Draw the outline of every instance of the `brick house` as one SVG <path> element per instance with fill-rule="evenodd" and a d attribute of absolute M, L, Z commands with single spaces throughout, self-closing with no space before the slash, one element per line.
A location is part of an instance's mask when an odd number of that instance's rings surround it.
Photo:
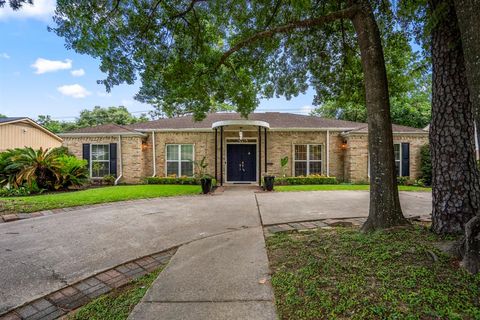
<path fill-rule="evenodd" d="M 265 172 L 278 176 L 283 175 L 280 159 L 285 157 L 289 159 L 285 172 L 289 176 L 320 174 L 337 177 L 339 181 L 359 182 L 368 180 L 369 173 L 368 158 L 368 129 L 366 123 L 361 123 L 284 113 L 266 112 L 268 113 L 253 113 L 246 119 L 235 113 L 210 113 L 202 122 L 194 122 L 191 116 L 163 119 L 125 126 L 111 124 L 85 128 L 60 135 L 64 140 L 63 145 L 78 157 L 88 160 L 92 179 L 109 174 L 116 176 L 118 181 L 129 183 L 138 183 L 148 176 L 193 176 L 195 169 L 193 161 L 205 158 L 209 165 L 207 171 L 217 178 L 218 183 L 259 183 Z M 395 156 L 398 175 L 416 178 L 419 174 L 420 147 L 428 142 L 428 132 L 415 128 L 393 125 Z"/>

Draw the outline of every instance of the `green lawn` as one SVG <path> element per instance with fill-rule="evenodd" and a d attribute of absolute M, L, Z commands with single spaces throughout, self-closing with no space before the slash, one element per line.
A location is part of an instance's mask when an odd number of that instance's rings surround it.
<path fill-rule="evenodd" d="M 114 291 L 109 294 L 100 297 L 92 301 L 86 305 L 80 308 L 71 315 L 66 318 L 69 320 L 81 320 L 85 319 L 94 320 L 120 320 L 127 319 L 129 314 L 139 302 L 153 282 L 158 276 L 161 270 L 159 269 L 138 279 L 133 281 L 125 287 L 119 290 Z"/>
<path fill-rule="evenodd" d="M 127 186 L 117 186 L 97 188 L 72 192 L 68 192 L 44 194 L 32 196 L 20 197 L 0 198 L 0 214 L 6 214 L 14 212 L 33 212 L 43 210 L 84 205 L 103 203 L 127 200 L 149 198 L 199 194 L 201 190 L 200 186 L 194 185 L 131 185 Z"/>
<path fill-rule="evenodd" d="M 321 229 L 307 232 L 278 233 L 266 239 L 271 268 L 273 272 L 272 279 L 280 319 L 480 319 L 480 274 L 472 276 L 459 267 L 458 261 L 444 254 L 433 246 L 435 242 L 442 240 L 431 233 L 425 228 L 419 226 L 410 229 L 366 234 L 352 228 Z"/>
<path fill-rule="evenodd" d="M 338 184 L 334 185 L 293 185 L 279 186 L 275 186 L 275 190 L 278 191 L 321 191 L 344 190 L 369 190 L 370 185 L 364 185 L 342 184 Z M 400 191 L 431 191 L 431 188 L 418 187 L 414 186 L 398 186 Z"/>

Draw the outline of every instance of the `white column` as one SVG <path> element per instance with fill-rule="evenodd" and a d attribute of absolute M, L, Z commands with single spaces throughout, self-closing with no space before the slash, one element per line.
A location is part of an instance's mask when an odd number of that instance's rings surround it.
<path fill-rule="evenodd" d="M 330 157 L 329 152 L 330 148 L 329 143 L 330 145 L 330 132 L 328 129 L 326 132 L 327 137 L 326 135 L 326 175 L 329 176 L 330 172 L 329 167 L 330 161 Z"/>

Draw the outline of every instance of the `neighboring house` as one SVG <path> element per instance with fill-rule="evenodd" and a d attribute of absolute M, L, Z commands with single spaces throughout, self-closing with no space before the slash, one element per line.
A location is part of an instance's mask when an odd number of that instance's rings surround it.
<path fill-rule="evenodd" d="M 25 117 L 9 117 L 5 118 L 0 118 L 0 152 L 10 149 L 16 148 L 31 147 L 34 149 L 44 148 L 42 149 L 60 147 L 62 144 L 62 139 L 58 136 L 30 119 Z"/>
<path fill-rule="evenodd" d="M 337 177 L 338 180 L 356 182 L 368 180 L 369 172 L 368 159 L 367 124 L 361 123 L 284 113 L 253 113 L 246 120 L 236 113 L 219 113 L 209 114 L 202 122 L 194 122 L 192 116 L 163 119 L 126 126 L 112 125 L 104 125 L 80 129 L 69 133 L 61 134 L 64 140 L 64 145 L 77 156 L 88 160 L 92 178 L 101 177 L 107 174 L 111 174 L 128 183 L 138 183 L 146 176 L 193 176 L 195 169 L 193 161 L 206 157 L 209 173 L 216 177 L 219 183 L 258 183 L 266 172 L 278 176 L 282 174 L 280 159 L 286 156 L 290 159 L 287 166 L 287 175 L 295 176 L 317 174 Z M 418 177 L 420 170 L 420 147 L 428 142 L 428 133 L 420 129 L 393 125 L 397 174 L 403 176 Z"/>

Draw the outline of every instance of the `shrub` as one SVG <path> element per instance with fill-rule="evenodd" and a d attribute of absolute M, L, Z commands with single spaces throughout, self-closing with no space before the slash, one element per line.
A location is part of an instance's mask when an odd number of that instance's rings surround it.
<path fill-rule="evenodd" d="M 55 166 L 57 173 L 57 180 L 55 185 L 55 189 L 66 189 L 70 187 L 79 187 L 86 183 L 89 175 L 87 167 L 87 160 L 78 159 L 74 156 L 63 154 L 58 157 L 55 161 Z"/>
<path fill-rule="evenodd" d="M 428 144 L 421 146 L 420 153 L 420 177 L 423 181 L 425 186 L 430 186 L 432 182 L 432 168 L 430 151 L 429 146 Z"/>
<path fill-rule="evenodd" d="M 146 184 L 172 184 L 191 185 L 195 185 L 199 184 L 199 183 L 198 179 L 191 177 L 148 177 L 144 179 L 144 180 Z"/>
<path fill-rule="evenodd" d="M 311 175 L 307 176 L 289 177 L 284 177 L 276 178 L 275 181 L 275 185 L 306 185 L 327 184 L 337 184 L 338 182 L 336 178 L 337 177 L 329 177 L 321 175 Z"/>
<path fill-rule="evenodd" d="M 102 178 L 103 183 L 107 185 L 114 185 L 115 181 L 116 178 L 112 175 L 107 175 Z"/>
<path fill-rule="evenodd" d="M 30 193 L 37 193 L 43 190 L 54 190 L 63 189 L 80 186 L 85 182 L 88 174 L 86 167 L 86 161 L 77 159 L 67 153 L 65 148 L 41 149 L 35 150 L 31 148 L 17 148 L 0 153 L 0 187 L 8 189 L 28 189 Z M 11 193 L 15 191 L 1 191 L 4 193 Z M 21 193 L 25 191 L 17 191 Z"/>

